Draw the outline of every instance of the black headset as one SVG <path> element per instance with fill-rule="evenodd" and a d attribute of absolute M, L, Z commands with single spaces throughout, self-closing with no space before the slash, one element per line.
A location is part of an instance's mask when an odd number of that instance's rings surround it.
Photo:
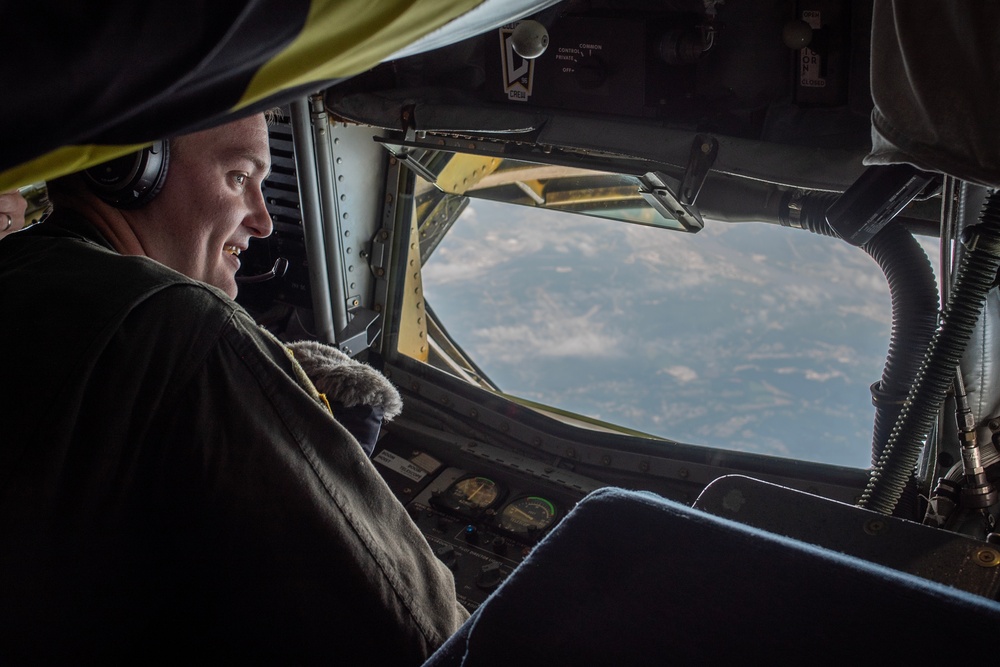
<path fill-rule="evenodd" d="M 119 209 L 135 209 L 146 205 L 157 195 L 162 188 L 166 178 L 169 160 L 169 142 L 164 139 L 135 153 L 120 157 L 83 171 L 84 179 L 90 191 L 107 203 Z"/>

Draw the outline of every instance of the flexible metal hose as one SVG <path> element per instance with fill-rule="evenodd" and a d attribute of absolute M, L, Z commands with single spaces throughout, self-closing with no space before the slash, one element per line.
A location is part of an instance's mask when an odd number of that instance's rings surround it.
<path fill-rule="evenodd" d="M 876 409 L 872 443 L 872 464 L 876 464 L 889 438 L 901 408 L 920 367 L 937 325 L 938 292 L 932 266 L 926 254 L 911 234 L 899 224 L 891 222 L 862 247 L 882 269 L 889 287 L 892 306 L 892 325 L 889 348 L 881 380 L 871 386 L 873 402 Z M 837 194 L 808 194 L 800 200 L 800 219 L 797 226 L 817 234 L 838 237 L 826 221 L 825 211 L 837 198 Z"/>
<path fill-rule="evenodd" d="M 882 269 L 889 285 L 892 303 L 892 328 L 887 358 L 880 382 L 873 384 L 871 388 L 873 403 L 876 407 L 872 444 L 872 464 L 877 465 L 911 387 L 918 373 L 937 326 L 938 290 L 930 260 L 912 235 L 898 225 L 889 223 L 863 247 Z"/>
<path fill-rule="evenodd" d="M 887 443 L 873 469 L 868 484 L 859 503 L 861 507 L 888 514 L 893 512 L 914 469 L 939 407 L 952 383 L 955 373 L 1000 267 L 1000 197 L 993 193 L 984 205 L 979 224 L 967 229 L 964 242 L 967 252 L 963 255 L 949 299 L 926 356 L 911 388 Z"/>

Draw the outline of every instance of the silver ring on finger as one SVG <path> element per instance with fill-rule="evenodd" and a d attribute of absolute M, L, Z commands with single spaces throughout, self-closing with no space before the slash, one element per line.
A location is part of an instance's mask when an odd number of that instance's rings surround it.
<path fill-rule="evenodd" d="M 9 213 L 5 213 L 7 220 L 6 224 L 0 231 L 1 232 L 5 232 L 9 230 L 12 226 L 13 221 L 12 217 Z"/>

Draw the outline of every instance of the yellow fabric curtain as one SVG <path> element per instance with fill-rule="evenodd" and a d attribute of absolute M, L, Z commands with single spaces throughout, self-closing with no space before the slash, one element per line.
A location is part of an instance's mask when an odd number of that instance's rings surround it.
<path fill-rule="evenodd" d="M 236 104 L 229 109 L 234 112 L 269 99 L 280 100 L 283 92 L 315 83 L 318 89 L 325 82 L 349 76 L 371 68 L 400 50 L 481 4 L 482 0 L 311 0 L 306 21 L 299 33 L 288 45 L 259 69 Z M 69 145 L 58 148 L 0 173 L 0 192 L 47 180 L 92 166 L 139 149 L 143 144 L 126 145 Z M 108 62 L 108 68 L 118 68 L 123 64 Z M 276 14 L 272 20 L 280 24 L 281 16 Z M 142 137 L 151 142 L 161 137 Z M 229 35 L 228 39 L 238 39 L 238 35 Z M 252 41 L 246 47 L 252 49 Z"/>

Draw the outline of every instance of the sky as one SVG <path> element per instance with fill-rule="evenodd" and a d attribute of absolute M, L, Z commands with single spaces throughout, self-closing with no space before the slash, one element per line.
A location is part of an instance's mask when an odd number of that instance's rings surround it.
<path fill-rule="evenodd" d="M 451 335 L 504 392 L 680 442 L 859 467 L 869 466 L 873 410 L 868 386 L 881 377 L 890 335 L 891 305 L 885 278 L 868 254 L 838 240 L 765 224 L 708 222 L 703 231 L 693 234 L 477 200 L 468 207 L 423 269 L 425 296 Z"/>

